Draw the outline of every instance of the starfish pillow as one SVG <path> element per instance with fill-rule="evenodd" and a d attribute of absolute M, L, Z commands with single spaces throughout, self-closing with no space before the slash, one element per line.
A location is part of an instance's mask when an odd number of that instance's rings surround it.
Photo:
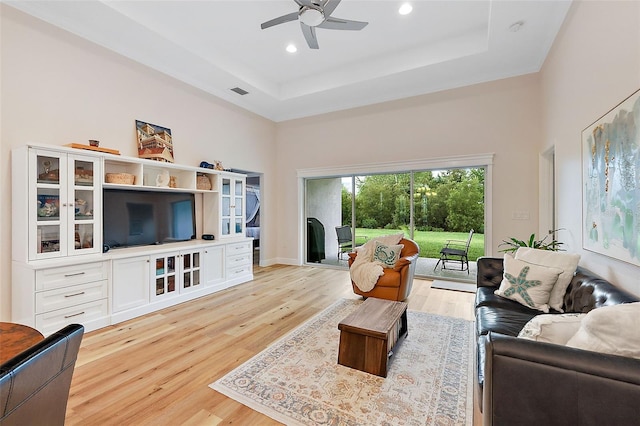
<path fill-rule="evenodd" d="M 504 257 L 504 276 L 499 289 L 494 292 L 496 295 L 510 299 L 530 308 L 542 311 L 548 314 L 550 294 L 553 288 L 563 270 L 559 268 L 542 266 L 515 259 L 512 255 L 507 253 Z"/>

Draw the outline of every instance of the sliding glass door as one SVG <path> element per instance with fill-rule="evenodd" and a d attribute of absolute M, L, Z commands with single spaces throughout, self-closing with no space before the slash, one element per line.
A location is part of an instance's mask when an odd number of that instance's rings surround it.
<path fill-rule="evenodd" d="M 421 258 L 436 258 L 446 239 L 465 239 L 470 230 L 474 229 L 474 248 L 470 252 L 470 261 L 484 254 L 484 168 L 469 168 L 467 169 L 429 170 L 393 173 L 312 178 L 305 178 L 305 211 L 307 224 L 306 235 L 306 262 L 346 266 L 347 257 L 344 253 L 376 236 L 402 232 L 407 237 L 415 240 L 421 246 Z M 350 233 L 351 239 L 345 244 L 344 237 Z M 339 239 L 341 230 L 345 234 Z"/>

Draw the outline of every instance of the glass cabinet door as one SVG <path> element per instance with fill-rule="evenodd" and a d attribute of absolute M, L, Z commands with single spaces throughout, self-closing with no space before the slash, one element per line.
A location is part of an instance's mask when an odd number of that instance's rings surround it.
<path fill-rule="evenodd" d="M 184 290 L 199 288 L 201 284 L 200 265 L 200 252 L 195 252 L 191 253 L 187 253 L 181 254 L 182 260 L 182 275 L 183 279 L 182 286 Z"/>
<path fill-rule="evenodd" d="M 32 155 L 31 163 L 35 176 L 30 176 L 35 182 L 35 199 L 31 199 L 29 216 L 31 224 L 35 223 L 35 244 L 29 244 L 36 249 L 31 258 L 38 258 L 57 257 L 65 254 L 66 218 L 66 211 L 60 201 L 66 198 L 65 175 L 60 175 L 60 170 L 65 168 L 65 155 L 43 151 L 38 151 Z"/>
<path fill-rule="evenodd" d="M 221 189 L 220 193 L 221 203 L 220 217 L 221 225 L 221 236 L 238 236 L 244 234 L 244 228 L 245 220 L 244 216 L 245 208 L 244 202 L 245 192 L 245 179 L 228 177 L 221 177 Z"/>
<path fill-rule="evenodd" d="M 34 191 L 29 190 L 29 256 L 32 260 L 88 253 L 97 253 L 101 251 L 100 206 L 100 183 L 94 179 L 94 174 L 100 177 L 100 160 L 96 157 L 69 154 L 39 149 L 30 152 L 30 186 Z"/>
<path fill-rule="evenodd" d="M 231 234 L 231 218 L 232 208 L 231 204 L 232 198 L 231 191 L 232 187 L 230 178 L 222 178 L 221 199 L 221 223 L 222 227 L 221 232 L 223 236 L 227 236 Z"/>
<path fill-rule="evenodd" d="M 234 216 L 235 228 L 234 232 L 239 235 L 242 235 L 244 232 L 244 222 L 245 224 L 244 215 L 244 182 L 239 179 L 235 181 L 234 200 Z"/>
<path fill-rule="evenodd" d="M 158 297 L 171 294 L 175 294 L 177 289 L 176 284 L 177 275 L 176 266 L 177 266 L 176 259 L 177 255 L 169 255 L 167 256 L 157 257 L 153 265 L 154 270 L 152 271 L 155 277 L 155 296 Z"/>
<path fill-rule="evenodd" d="M 100 230 L 94 212 L 99 206 L 98 191 L 96 187 L 97 179 L 94 181 L 94 175 L 99 176 L 98 170 L 99 166 L 95 159 L 85 159 L 77 157 L 71 157 L 69 160 L 69 181 L 73 183 L 73 200 L 69 199 L 72 214 L 69 215 L 72 225 L 73 237 L 72 239 L 73 243 L 69 248 L 70 254 L 88 252 L 96 252 L 100 250 L 100 242 L 98 241 L 100 234 Z"/>

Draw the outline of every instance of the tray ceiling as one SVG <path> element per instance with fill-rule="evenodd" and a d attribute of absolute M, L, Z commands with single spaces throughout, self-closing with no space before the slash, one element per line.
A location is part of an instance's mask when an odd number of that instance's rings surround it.
<path fill-rule="evenodd" d="M 236 0 L 232 1 L 203 0 L 197 1 L 29 1 L 4 2 L 18 9 L 271 120 L 282 121 L 505 78 L 539 71 L 570 6 L 571 1 L 495 1 L 483 0 L 461 1 L 412 1 L 413 12 L 404 16 L 397 13 L 402 1 L 385 1 L 343 0 L 332 15 L 336 17 L 370 22 L 362 31 L 337 31 L 318 28 L 316 32 L 320 49 L 312 50 L 307 47 L 297 20 L 262 30 L 260 24 L 270 19 L 296 11 L 298 7 L 293 0 L 269 1 Z M 297 46 L 297 52 L 289 53 L 284 49 L 290 44 Z M 249 93 L 240 96 L 232 88 L 239 88 Z"/>

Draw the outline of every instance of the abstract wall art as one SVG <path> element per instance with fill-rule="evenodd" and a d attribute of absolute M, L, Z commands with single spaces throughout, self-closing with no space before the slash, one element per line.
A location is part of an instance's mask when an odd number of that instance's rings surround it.
<path fill-rule="evenodd" d="M 582 223 L 583 245 L 585 249 L 640 266 L 640 90 L 638 90 L 584 130 L 582 134 L 583 198 L 583 219 Z"/>

